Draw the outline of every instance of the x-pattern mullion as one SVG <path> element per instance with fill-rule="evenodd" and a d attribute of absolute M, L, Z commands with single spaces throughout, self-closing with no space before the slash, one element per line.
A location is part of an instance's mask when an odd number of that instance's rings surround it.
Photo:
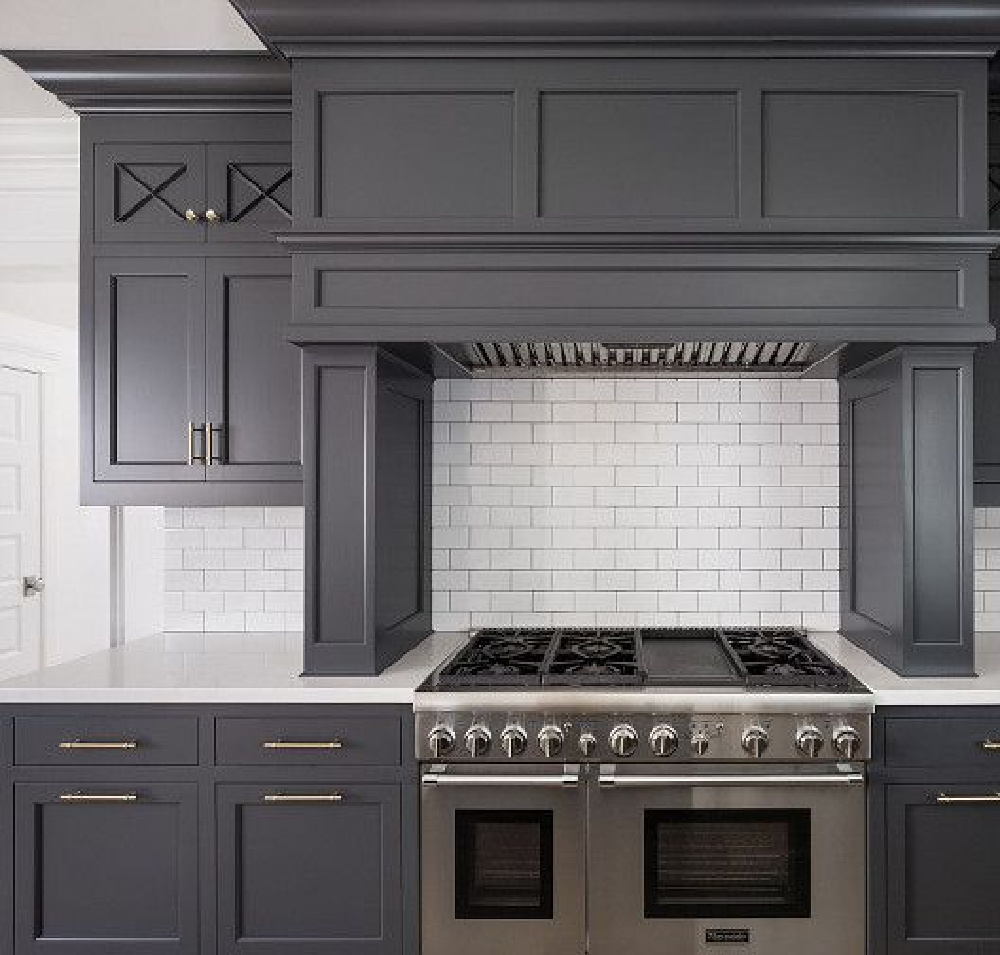
<path fill-rule="evenodd" d="M 118 164 L 118 168 L 146 190 L 146 195 L 142 196 L 129 210 L 116 216 L 118 221 L 125 221 L 133 216 L 151 201 L 156 200 L 168 210 L 179 218 L 184 218 L 183 213 L 175 209 L 160 193 L 175 182 L 187 172 L 187 164 L 182 164 L 160 184 L 154 187 L 145 181 L 125 164 Z"/>
<path fill-rule="evenodd" d="M 229 217 L 231 221 L 238 221 L 246 216 L 266 199 L 287 216 L 291 219 L 292 213 L 275 195 L 276 191 L 292 177 L 291 169 L 287 171 L 268 187 L 264 187 L 246 172 L 237 164 L 231 163 L 228 168 L 240 177 L 252 188 L 256 190 L 257 194 L 245 207 L 235 214 L 230 213 Z"/>

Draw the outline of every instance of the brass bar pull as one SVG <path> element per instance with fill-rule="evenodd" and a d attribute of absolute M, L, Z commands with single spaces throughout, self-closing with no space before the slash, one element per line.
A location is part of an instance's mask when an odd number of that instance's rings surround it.
<path fill-rule="evenodd" d="M 988 793 L 990 794 L 968 795 L 959 795 L 939 794 L 936 798 L 937 804 L 1000 804 L 1000 793 Z"/>
<path fill-rule="evenodd" d="M 133 803 L 138 801 L 138 795 L 133 793 L 109 794 L 74 792 L 76 793 L 64 793 L 59 796 L 59 801 L 65 803 Z"/>
<path fill-rule="evenodd" d="M 100 741 L 66 740 L 59 743 L 58 748 L 62 750 L 134 750 L 138 748 L 138 742 L 134 740 L 110 741 Z"/>
<path fill-rule="evenodd" d="M 214 427 L 209 423 L 204 423 L 203 428 L 206 443 L 205 464 L 210 465 L 214 464 L 213 441 L 213 437 Z"/>
<path fill-rule="evenodd" d="M 982 749 L 989 751 L 1000 751 L 1000 740 L 990 738 L 983 741 L 981 744 Z"/>
<path fill-rule="evenodd" d="M 205 439 L 205 426 L 199 427 L 195 426 L 194 422 L 188 421 L 188 465 L 201 464 L 206 464 L 206 457 L 204 454 L 200 455 L 196 455 L 195 450 L 195 434 L 200 433 Z"/>
<path fill-rule="evenodd" d="M 263 742 L 262 747 L 268 750 L 310 750 L 314 749 L 333 750 L 341 749 L 343 746 L 342 740 L 337 739 L 330 741 L 287 741 L 279 740 Z"/>
<path fill-rule="evenodd" d="M 263 801 L 268 804 L 316 803 L 331 804 L 343 801 L 343 794 L 339 792 L 322 794 L 266 794 Z"/>

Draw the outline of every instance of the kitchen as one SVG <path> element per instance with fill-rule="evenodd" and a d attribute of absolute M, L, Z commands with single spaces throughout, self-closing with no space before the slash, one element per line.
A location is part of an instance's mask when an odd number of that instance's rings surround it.
<path fill-rule="evenodd" d="M 478 4 L 234 0 L 226 9 L 247 47 L 86 49 L 4 42 L 12 66 L 79 116 L 79 483 L 81 510 L 110 515 L 113 582 L 109 645 L 0 681 L 0 819 L 5 828 L 0 938 L 11 953 L 487 953 L 515 945 L 553 955 L 610 950 L 901 955 L 1000 952 L 994 813 L 1000 804 L 999 355 L 990 316 L 995 178 L 988 150 L 1000 151 L 990 94 L 1000 15 L 951 3 L 772 3 Z M 59 596 L 52 575 L 30 569 L 16 539 L 12 564 L 18 626 Z M 9 496 L 9 527 L 28 510 L 28 479 Z M 15 418 L 3 453 L 29 454 Z"/>

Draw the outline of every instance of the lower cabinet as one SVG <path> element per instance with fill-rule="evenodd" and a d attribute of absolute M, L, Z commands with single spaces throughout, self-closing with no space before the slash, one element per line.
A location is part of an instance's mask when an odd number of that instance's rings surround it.
<path fill-rule="evenodd" d="M 41 783 L 17 783 L 14 788 L 14 936 L 17 955 L 196 955 L 199 951 L 197 784 L 123 781 L 110 784 L 88 776 L 79 780 Z"/>
<path fill-rule="evenodd" d="M 998 955 L 1000 951 L 1000 744 L 1000 708 L 895 708 L 876 713 L 875 748 L 870 795 L 870 952 L 874 955 Z"/>
<path fill-rule="evenodd" d="M 279 785 L 221 785 L 217 791 L 218 889 L 218 954 L 225 955 L 387 955 L 401 951 L 400 786 L 347 783 L 322 784 L 285 782 Z"/>

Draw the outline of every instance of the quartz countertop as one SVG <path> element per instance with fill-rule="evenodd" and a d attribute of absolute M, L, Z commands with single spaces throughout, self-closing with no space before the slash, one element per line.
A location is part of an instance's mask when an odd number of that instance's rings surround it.
<path fill-rule="evenodd" d="M 302 677 L 302 635 L 298 633 L 164 633 L 136 640 L 122 647 L 103 651 L 0 683 L 0 703 L 261 703 L 373 703 L 412 704 L 415 688 L 468 637 L 465 633 L 434 633 L 380 675 L 365 677 Z"/>

